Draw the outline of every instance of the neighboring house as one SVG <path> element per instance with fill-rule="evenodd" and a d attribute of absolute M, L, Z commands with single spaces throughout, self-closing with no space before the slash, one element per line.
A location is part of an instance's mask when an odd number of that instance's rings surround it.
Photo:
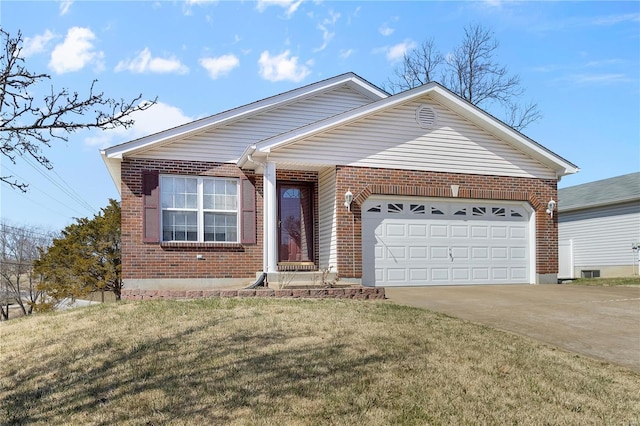
<path fill-rule="evenodd" d="M 604 277 L 617 277 L 638 275 L 638 246 L 640 242 L 640 172 L 560 189 L 558 193 L 560 259 L 560 269 L 559 278 Z"/>
<path fill-rule="evenodd" d="M 557 282 L 557 218 L 545 212 L 549 201 L 557 198 L 557 179 L 578 171 L 577 167 L 434 82 L 393 96 L 350 72 L 149 136 L 102 150 L 104 161 L 122 197 L 123 296 L 134 290 L 211 288 L 216 286 L 249 284 L 265 271 L 272 283 L 292 271 L 315 271 L 330 268 L 344 281 L 376 286 Z"/>

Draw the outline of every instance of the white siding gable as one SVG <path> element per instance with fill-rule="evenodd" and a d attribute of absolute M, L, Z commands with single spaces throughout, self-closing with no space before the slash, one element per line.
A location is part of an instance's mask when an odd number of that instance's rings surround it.
<path fill-rule="evenodd" d="M 368 116 L 294 143 L 273 148 L 269 156 L 272 160 L 284 163 L 314 165 L 345 165 L 478 174 L 556 179 L 554 171 L 435 101 L 427 95 L 398 106 Z M 422 105 L 429 105 L 436 111 L 437 121 L 431 130 L 423 128 L 416 122 L 416 110 Z"/>
<path fill-rule="evenodd" d="M 345 86 L 329 91 L 250 116 L 241 118 L 235 121 L 180 140 L 171 142 L 160 146 L 155 145 L 148 150 L 137 152 L 130 157 L 225 162 L 236 162 L 246 148 L 251 145 L 260 141 L 361 106 L 373 101 L 357 91 Z"/>

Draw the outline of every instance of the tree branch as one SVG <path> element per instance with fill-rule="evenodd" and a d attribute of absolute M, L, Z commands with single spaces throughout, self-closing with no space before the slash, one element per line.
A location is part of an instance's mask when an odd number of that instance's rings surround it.
<path fill-rule="evenodd" d="M 68 142 L 69 135 L 79 130 L 130 128 L 134 123 L 131 115 L 136 112 L 146 110 L 156 103 L 156 99 L 143 103 L 141 94 L 129 101 L 122 99 L 116 100 L 96 91 L 97 80 L 92 81 L 87 95 L 83 96 L 76 92 L 71 93 L 67 88 L 57 90 L 51 85 L 50 93 L 38 102 L 33 96 L 33 86 L 43 81 L 51 79 L 50 75 L 42 73 L 33 73 L 24 68 L 24 60 L 21 56 L 22 48 L 22 35 L 19 31 L 14 39 L 5 31 L 0 28 L 0 36 L 3 40 L 3 48 L 0 52 L 0 153 L 15 163 L 18 157 L 29 156 L 47 169 L 54 167 L 43 152 L 42 147 L 50 147 L 54 140 Z M 26 191 L 28 183 L 15 181 L 12 176 L 0 177 L 1 181 L 16 189 Z"/>

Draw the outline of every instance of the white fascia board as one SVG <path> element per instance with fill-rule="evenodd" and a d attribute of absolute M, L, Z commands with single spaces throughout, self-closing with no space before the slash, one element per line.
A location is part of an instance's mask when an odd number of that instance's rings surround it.
<path fill-rule="evenodd" d="M 421 96 L 433 90 L 435 83 L 431 83 L 403 92 L 399 94 L 387 97 L 380 100 L 326 119 L 298 128 L 286 133 L 261 141 L 256 144 L 257 151 L 265 153 L 269 153 L 274 148 L 288 145 L 302 139 L 318 134 L 336 127 L 359 119 L 404 102 L 413 98 Z"/>
<path fill-rule="evenodd" d="M 120 196 L 121 194 L 121 158 L 108 157 L 105 150 L 101 150 L 100 153 L 102 158 L 113 181 Z"/>
<path fill-rule="evenodd" d="M 215 126 L 220 126 L 241 118 L 248 116 L 312 96 L 318 93 L 344 84 L 348 85 L 374 101 L 390 95 L 352 73 L 347 73 L 264 99 L 214 115 L 128 142 L 113 146 L 105 150 L 106 155 L 111 158 L 121 158 L 125 155 L 144 150 L 153 146 L 157 146 L 204 131 Z"/>
<path fill-rule="evenodd" d="M 359 78 L 351 78 L 347 84 L 353 89 L 359 92 L 364 96 L 369 98 L 375 101 L 389 97 L 390 95 L 386 92 L 366 82 Z"/>

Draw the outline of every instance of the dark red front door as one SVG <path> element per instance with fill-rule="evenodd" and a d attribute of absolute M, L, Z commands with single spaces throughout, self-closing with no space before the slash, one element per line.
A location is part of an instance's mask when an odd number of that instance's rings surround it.
<path fill-rule="evenodd" d="M 278 191 L 279 197 L 278 201 L 279 209 L 279 262 L 313 262 L 313 243 L 312 190 L 310 185 L 290 184 L 280 184 Z"/>

